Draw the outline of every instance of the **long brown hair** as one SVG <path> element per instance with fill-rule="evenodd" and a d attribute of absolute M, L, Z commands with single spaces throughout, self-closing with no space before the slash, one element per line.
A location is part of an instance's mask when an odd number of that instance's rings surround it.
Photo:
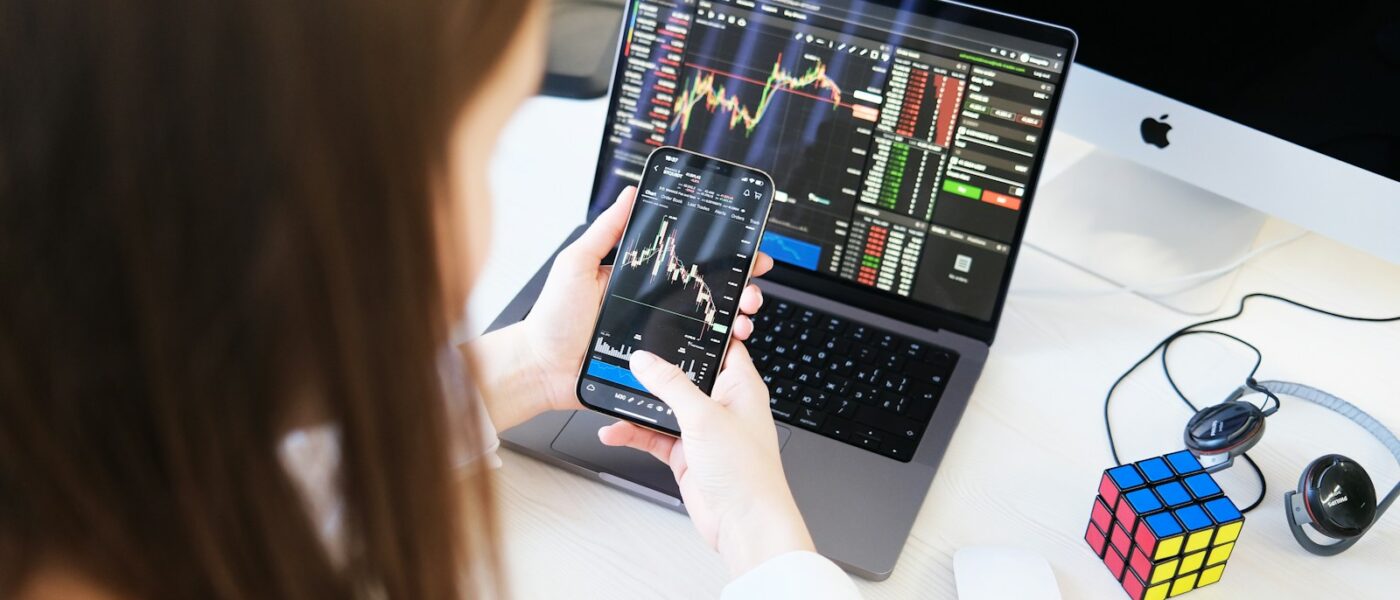
<path fill-rule="evenodd" d="M 479 470 L 454 474 L 446 456 L 449 435 L 474 436 L 474 423 L 447 422 L 438 358 L 448 331 L 432 220 L 441 196 L 449 131 L 518 29 L 530 2 L 479 0 L 151 0 L 0 0 L 0 597 L 11 597 L 43 561 L 59 561 L 120 594 L 143 598 L 454 597 L 467 588 L 495 594 L 490 480 Z M 276 449 L 299 411 L 334 425 L 339 437 L 345 564 L 332 562 Z"/>

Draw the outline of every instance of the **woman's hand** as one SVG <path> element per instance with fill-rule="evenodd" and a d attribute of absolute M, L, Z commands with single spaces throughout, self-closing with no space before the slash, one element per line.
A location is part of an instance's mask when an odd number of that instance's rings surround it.
<path fill-rule="evenodd" d="M 651 354 L 636 351 L 631 358 L 632 371 L 646 388 L 669 405 L 679 422 L 682 436 L 678 439 L 623 421 L 599 429 L 600 441 L 609 446 L 626 446 L 645 451 L 671 467 L 687 509 L 701 536 L 719 552 L 735 577 L 771 558 L 795 550 L 813 551 L 813 543 L 785 479 L 779 455 L 779 445 L 770 410 L 768 392 L 742 342 L 731 341 L 723 370 L 717 376 L 712 399 L 701 392 L 679 368 Z"/>
<path fill-rule="evenodd" d="M 505 430 L 545 410 L 581 409 L 574 388 L 588 348 L 596 318 L 612 268 L 601 263 L 620 242 L 637 190 L 628 186 L 577 240 L 558 253 L 540 295 L 526 320 L 481 337 L 468 346 L 475 363 L 473 373 L 496 429 Z M 749 316 L 761 308 L 762 294 L 752 282 L 741 293 L 739 312 L 732 329 L 735 338 L 748 339 L 754 328 Z M 759 252 L 752 275 L 758 277 L 773 268 L 772 258 Z"/>

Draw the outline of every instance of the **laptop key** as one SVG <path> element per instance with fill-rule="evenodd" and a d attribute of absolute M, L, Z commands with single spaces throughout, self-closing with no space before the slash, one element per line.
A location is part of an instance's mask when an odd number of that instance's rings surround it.
<path fill-rule="evenodd" d="M 925 425 L 877 407 L 863 406 L 858 409 L 855 421 L 858 425 L 869 426 L 889 433 L 896 437 L 908 439 L 915 439 L 919 438 Z"/>
<path fill-rule="evenodd" d="M 795 416 L 792 422 L 799 426 L 816 431 L 820 428 L 826 417 L 825 413 L 813 408 L 799 407 Z"/>
<path fill-rule="evenodd" d="M 851 426 L 852 433 L 857 436 L 874 440 L 878 442 L 882 441 L 888 435 L 881 431 L 858 421 L 854 421 Z M 858 410 L 858 417 L 861 411 Z"/>
<path fill-rule="evenodd" d="M 903 355 L 909 360 L 917 361 L 921 359 L 925 352 L 925 347 L 923 343 L 919 342 L 911 342 L 905 346 Z"/>
<path fill-rule="evenodd" d="M 907 462 L 912 459 L 915 448 L 915 443 L 907 440 L 892 439 L 887 441 L 882 444 L 879 450 L 880 453 L 895 459 Z"/>
<path fill-rule="evenodd" d="M 844 419 L 836 417 L 831 417 L 826 420 L 820 431 L 822 434 L 835 439 L 844 441 L 848 440 L 851 434 L 851 427 L 849 422 Z"/>
<path fill-rule="evenodd" d="M 904 414 L 908 407 L 908 397 L 902 394 L 887 392 L 882 392 L 879 397 L 878 406 L 883 409 L 899 414 Z"/>
<path fill-rule="evenodd" d="M 876 336 L 875 341 L 875 345 L 882 350 L 893 352 L 899 350 L 901 340 L 893 334 L 886 333 Z"/>
<path fill-rule="evenodd" d="M 819 410 L 825 407 L 828 397 L 824 393 L 808 388 L 804 388 L 797 394 L 797 401 L 804 406 L 813 409 Z"/>
<path fill-rule="evenodd" d="M 790 422 L 797 411 L 798 404 L 793 401 L 774 398 L 770 398 L 770 408 L 775 421 Z"/>
<path fill-rule="evenodd" d="M 867 346 L 862 346 L 855 349 L 855 359 L 861 363 L 866 364 L 875 362 L 879 355 L 875 349 Z"/>
<path fill-rule="evenodd" d="M 909 401 L 910 405 L 907 411 L 907 416 L 917 421 L 926 422 L 931 418 L 941 396 L 941 388 L 915 386 L 911 392 Z"/>
<path fill-rule="evenodd" d="M 851 343 L 845 339 L 837 338 L 832 338 L 827 340 L 823 346 L 830 354 L 837 356 L 847 356 L 851 349 Z"/>
<path fill-rule="evenodd" d="M 896 374 L 888 374 L 883 378 L 882 389 L 898 393 L 905 393 L 909 384 L 909 380 L 902 375 Z"/>
<path fill-rule="evenodd" d="M 867 449 L 878 452 L 881 443 L 879 439 L 873 438 L 858 434 L 856 434 L 853 439 L 860 446 Z"/>
<path fill-rule="evenodd" d="M 835 401 L 835 406 L 832 412 L 836 416 L 848 419 L 854 417 L 857 411 L 858 406 L 854 401 L 845 399 L 840 399 Z"/>
<path fill-rule="evenodd" d="M 942 385 L 946 382 L 947 372 L 943 369 L 934 367 L 930 365 L 915 363 L 905 370 L 912 381 L 938 386 Z"/>
<path fill-rule="evenodd" d="M 866 404 L 871 404 L 877 401 L 877 391 L 873 387 L 866 385 L 857 383 L 852 385 L 850 393 L 851 397 L 857 401 Z"/>
<path fill-rule="evenodd" d="M 945 350 L 934 350 L 929 352 L 924 362 L 936 365 L 945 365 L 950 368 L 956 359 L 955 355 Z"/>
<path fill-rule="evenodd" d="M 772 387 L 771 392 L 772 397 L 784 400 L 794 400 L 796 393 L 796 386 L 786 381 L 782 381 Z"/>
<path fill-rule="evenodd" d="M 833 372 L 844 377 L 852 375 L 857 365 L 857 363 L 853 360 L 848 358 L 832 362 L 828 369 Z"/>

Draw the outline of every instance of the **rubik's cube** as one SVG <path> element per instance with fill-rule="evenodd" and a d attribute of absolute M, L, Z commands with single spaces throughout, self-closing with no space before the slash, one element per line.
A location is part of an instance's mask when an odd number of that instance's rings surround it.
<path fill-rule="evenodd" d="M 1189 451 L 1182 451 L 1108 469 L 1104 472 L 1093 507 L 1085 539 L 1132 600 L 1163 600 L 1219 581 L 1243 526 L 1244 516 Z"/>

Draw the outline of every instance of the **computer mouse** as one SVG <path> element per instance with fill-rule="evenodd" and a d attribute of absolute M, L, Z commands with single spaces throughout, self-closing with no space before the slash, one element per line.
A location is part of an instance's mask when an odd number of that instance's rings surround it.
<path fill-rule="evenodd" d="M 1048 561 L 1038 554 L 1021 548 L 990 546 L 960 548 L 954 555 L 954 572 L 958 599 L 963 600 L 998 600 L 1014 598 L 1020 600 L 1061 600 L 1057 583 Z"/>

